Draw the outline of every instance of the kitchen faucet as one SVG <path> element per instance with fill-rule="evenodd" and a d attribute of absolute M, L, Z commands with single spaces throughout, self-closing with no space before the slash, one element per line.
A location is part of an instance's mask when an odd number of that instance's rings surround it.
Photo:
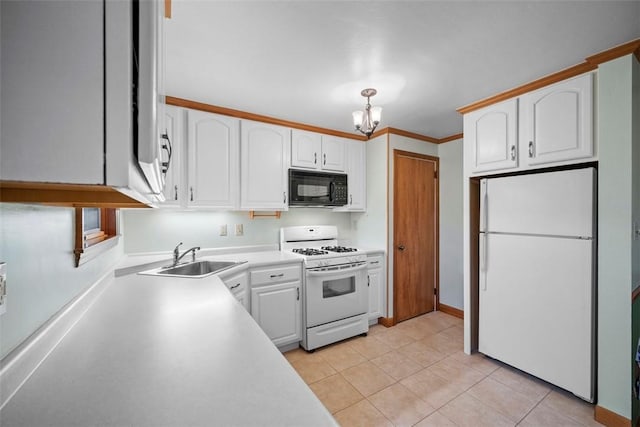
<path fill-rule="evenodd" d="M 195 262 L 196 255 L 196 251 L 202 249 L 199 247 L 193 247 L 187 250 L 183 253 L 180 255 L 179 251 L 179 247 L 184 243 L 181 242 L 174 248 L 173 253 L 173 262 L 172 267 L 173 267 L 177 266 L 180 260 L 181 259 L 190 252 L 192 252 L 192 262 Z"/>

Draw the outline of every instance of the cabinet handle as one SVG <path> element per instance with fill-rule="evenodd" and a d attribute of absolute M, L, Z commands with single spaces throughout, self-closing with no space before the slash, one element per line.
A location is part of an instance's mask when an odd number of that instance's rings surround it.
<path fill-rule="evenodd" d="M 240 283 L 239 283 L 235 285 L 230 287 L 229 289 L 232 290 L 238 288 L 240 285 Z"/>
<path fill-rule="evenodd" d="M 350 199 L 349 204 L 352 205 L 352 198 L 353 198 L 351 193 L 350 195 Z"/>
<path fill-rule="evenodd" d="M 286 198 L 287 200 L 286 196 L 286 192 L 283 192 L 283 203 L 286 203 Z"/>
<path fill-rule="evenodd" d="M 323 165 L 326 165 L 326 154 L 323 154 Z"/>
<path fill-rule="evenodd" d="M 511 160 L 515 160 L 516 158 L 516 149 L 515 145 L 512 145 L 510 150 L 511 154 Z"/>
<path fill-rule="evenodd" d="M 274 275 L 270 275 L 270 278 L 275 278 L 282 277 L 285 275 L 282 273 Z"/>
<path fill-rule="evenodd" d="M 300 298 L 300 288 L 296 288 L 297 294 L 296 300 L 297 299 L 298 301 Z"/>
<path fill-rule="evenodd" d="M 190 200 L 193 201 L 194 199 L 193 191 L 193 187 L 190 187 Z"/>
<path fill-rule="evenodd" d="M 374 265 L 372 264 L 377 264 L 380 262 L 378 261 L 371 261 L 370 264 Z"/>
<path fill-rule="evenodd" d="M 317 164 L 317 153 L 314 152 L 314 164 Z"/>
<path fill-rule="evenodd" d="M 178 201 L 178 187 L 176 184 L 174 187 L 174 200 Z"/>
<path fill-rule="evenodd" d="M 534 145 L 533 141 L 529 141 L 528 148 L 528 154 L 529 158 L 535 157 L 534 156 Z"/>
<path fill-rule="evenodd" d="M 367 284 L 369 288 L 370 285 L 370 276 L 367 276 Z"/>

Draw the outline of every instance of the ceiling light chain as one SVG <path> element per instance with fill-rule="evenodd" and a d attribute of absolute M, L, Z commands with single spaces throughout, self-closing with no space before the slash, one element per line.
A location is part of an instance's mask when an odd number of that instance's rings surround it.
<path fill-rule="evenodd" d="M 361 95 L 367 98 L 367 102 L 363 111 L 355 111 L 352 113 L 355 130 L 361 132 L 369 138 L 376 128 L 380 121 L 382 108 L 380 107 L 372 107 L 370 103 L 370 97 L 377 95 L 377 90 L 373 88 L 366 88 L 361 91 Z"/>

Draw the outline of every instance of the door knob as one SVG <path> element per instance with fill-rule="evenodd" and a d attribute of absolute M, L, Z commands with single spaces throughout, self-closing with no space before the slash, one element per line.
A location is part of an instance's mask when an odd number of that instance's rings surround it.
<path fill-rule="evenodd" d="M 399 245 L 398 248 L 399 250 L 403 251 L 405 250 L 405 246 L 403 245 Z"/>

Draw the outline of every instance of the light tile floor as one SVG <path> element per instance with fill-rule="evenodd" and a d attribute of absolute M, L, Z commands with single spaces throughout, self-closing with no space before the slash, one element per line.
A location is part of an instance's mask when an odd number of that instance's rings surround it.
<path fill-rule="evenodd" d="M 462 352 L 463 330 L 461 319 L 439 312 L 432 312 L 388 328 L 378 325 L 371 327 L 367 337 L 357 337 L 319 349 L 311 354 L 297 348 L 284 354 L 286 358 L 342 426 L 471 426 L 476 427 L 521 426 L 525 427 L 600 426 L 592 419 L 594 407 L 555 387 L 503 364 L 478 354 L 469 356 Z"/>

